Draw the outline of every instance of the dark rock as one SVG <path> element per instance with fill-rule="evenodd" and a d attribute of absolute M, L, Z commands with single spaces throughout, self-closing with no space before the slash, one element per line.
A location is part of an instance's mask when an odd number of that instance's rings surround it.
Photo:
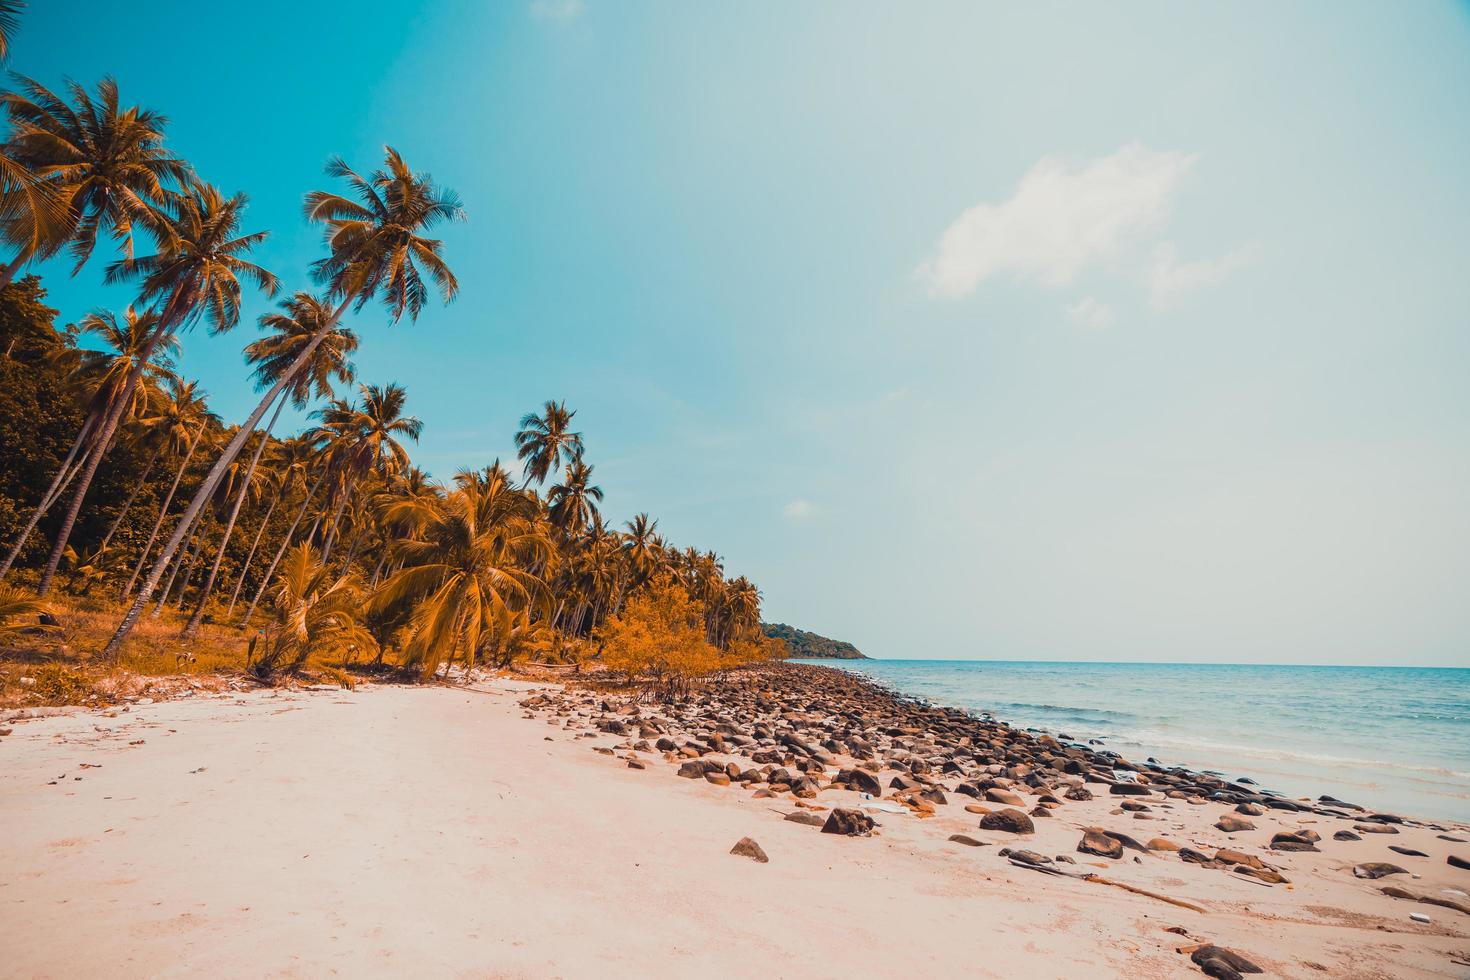
<path fill-rule="evenodd" d="M 1264 972 L 1261 968 L 1243 956 L 1228 949 L 1212 945 L 1205 945 L 1192 952 L 1191 959 L 1206 975 L 1221 980 L 1237 980 L 1244 974 L 1259 974 Z"/>
<path fill-rule="evenodd" d="M 1397 845 L 1389 845 L 1388 849 L 1405 856 L 1422 857 L 1429 857 L 1425 852 L 1411 848 Z"/>
<path fill-rule="evenodd" d="M 1083 786 L 1076 786 L 1069 789 L 1064 795 L 1065 799 L 1076 802 L 1090 800 L 1094 798 L 1092 793 Z"/>
<path fill-rule="evenodd" d="M 1279 832 L 1273 836 L 1269 845 L 1272 850 L 1286 851 L 1315 852 L 1319 850 L 1312 841 L 1302 834 L 1290 832 Z"/>
<path fill-rule="evenodd" d="M 1022 811 L 1012 808 L 1005 808 L 983 815 L 980 824 L 980 828 L 986 830 L 1000 831 L 1017 834 L 1034 834 L 1034 824 L 1031 818 Z"/>
<path fill-rule="evenodd" d="M 809 826 L 819 827 L 823 827 L 826 822 L 826 820 L 817 814 L 806 810 L 799 810 L 788 814 L 783 818 L 787 821 Z"/>
<path fill-rule="evenodd" d="M 1249 802 L 1242 802 L 1235 807 L 1236 812 L 1248 816 L 1259 816 L 1265 813 L 1264 808 L 1257 804 Z"/>
<path fill-rule="evenodd" d="M 695 779 L 703 778 L 705 774 L 705 768 L 702 762 L 695 760 L 691 760 L 682 764 L 678 770 L 677 775 L 684 778 Z"/>
<path fill-rule="evenodd" d="M 1347 830 L 1339 830 L 1334 833 L 1333 839 L 1340 841 L 1361 841 L 1362 839 L 1359 835 Z"/>
<path fill-rule="evenodd" d="M 1138 783 L 1124 782 L 1111 784 L 1109 791 L 1111 795 L 1117 795 L 1138 796 L 1151 795 L 1151 789 L 1146 785 Z"/>
<path fill-rule="evenodd" d="M 963 834 L 953 834 L 948 839 L 949 841 L 967 846 L 976 847 L 985 846 L 982 842 Z"/>
<path fill-rule="evenodd" d="M 1352 829 L 1361 833 L 1378 834 L 1384 834 L 1395 835 L 1400 833 L 1396 827 L 1382 824 L 1355 824 Z"/>
<path fill-rule="evenodd" d="M 1123 847 L 1121 843 L 1105 834 L 1092 831 L 1086 831 L 1077 846 L 1077 851 L 1111 859 L 1118 859 L 1122 857 Z"/>
<path fill-rule="evenodd" d="M 838 773 L 836 781 L 845 783 L 854 790 L 868 794 L 876 798 L 882 795 L 882 786 L 873 775 L 860 769 L 847 769 Z"/>
<path fill-rule="evenodd" d="M 1453 867 L 1463 870 L 1470 870 L 1470 860 L 1454 855 L 1447 856 L 1447 864 Z"/>
<path fill-rule="evenodd" d="M 822 828 L 821 833 L 851 836 L 867 836 L 876 825 L 872 818 L 859 810 L 838 808 L 831 812 Z"/>

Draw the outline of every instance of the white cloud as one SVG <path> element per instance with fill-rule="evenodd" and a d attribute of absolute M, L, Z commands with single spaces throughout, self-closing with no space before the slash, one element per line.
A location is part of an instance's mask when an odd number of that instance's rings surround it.
<path fill-rule="evenodd" d="M 1084 267 L 1115 252 L 1128 238 L 1161 222 L 1180 183 L 1197 157 L 1177 151 L 1152 151 L 1136 141 L 1074 170 L 1056 158 L 1044 157 L 1024 175 L 1011 198 L 998 204 L 982 203 L 963 212 L 942 235 L 933 258 L 917 271 L 938 296 L 966 295 L 987 279 L 1002 273 L 1056 287 L 1070 282 Z"/>
<path fill-rule="evenodd" d="M 782 510 L 782 516 L 787 520 L 793 522 L 801 522 L 816 516 L 819 510 L 811 501 L 803 499 L 796 499 L 786 504 Z"/>
<path fill-rule="evenodd" d="M 1158 310 L 1167 309 L 1184 294 L 1220 282 L 1253 258 L 1255 251 L 1254 246 L 1241 247 L 1216 258 L 1182 262 L 1177 259 L 1175 246 L 1170 241 L 1157 245 L 1145 277 L 1151 305 Z"/>
<path fill-rule="evenodd" d="M 1076 323 L 1082 326 L 1094 329 L 1103 329 L 1113 324 L 1117 318 L 1112 308 L 1090 296 L 1088 296 L 1066 308 L 1067 315 Z"/>
<path fill-rule="evenodd" d="M 530 7 L 531 14 L 539 19 L 560 22 L 567 22 L 576 18 L 584 11 L 586 6 L 583 0 L 532 0 Z"/>

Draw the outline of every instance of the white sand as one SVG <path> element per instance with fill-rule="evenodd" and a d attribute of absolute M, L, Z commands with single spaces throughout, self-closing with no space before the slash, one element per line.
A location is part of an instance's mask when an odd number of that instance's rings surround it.
<path fill-rule="evenodd" d="M 1155 822 L 1108 814 L 1114 800 L 1069 805 L 1020 843 L 980 830 L 958 796 L 933 820 L 881 815 L 882 837 L 848 840 L 780 819 L 791 801 L 752 799 L 748 791 L 681 779 L 657 756 L 640 772 L 590 749 L 621 739 L 587 739 L 523 716 L 515 702 L 526 685 L 497 680 L 476 691 L 398 688 L 197 698 L 143 706 L 111 718 L 91 712 L 15 723 L 0 745 L 0 969 L 5 976 L 320 975 L 641 977 L 763 974 L 794 977 L 924 975 L 1135 978 L 1202 976 L 1176 948 L 1190 940 L 1163 931 L 1170 924 L 1238 950 L 1278 976 L 1345 977 L 1467 976 L 1452 958 L 1470 953 L 1470 915 L 1384 898 L 1376 889 L 1388 883 L 1426 893 L 1470 885 L 1470 873 L 1447 867 L 1444 854 L 1470 852 L 1423 829 L 1340 844 L 1329 839 L 1338 822 L 1321 820 L 1323 854 L 1270 855 L 1262 849 L 1272 830 L 1309 822 L 1256 817 L 1258 830 L 1229 838 L 1208 826 L 1223 809 L 1176 803 Z M 1074 854 L 1079 827 L 1092 822 L 1129 833 L 1232 846 L 1266 856 L 1294 881 L 1288 891 L 1181 864 L 1173 854 L 1112 863 L 1078 854 L 1079 867 L 1205 905 L 1204 915 L 1110 888 L 1016 869 L 995 854 L 998 845 L 1017 844 L 1048 854 Z M 1391 860 L 1424 874 L 1358 882 L 1348 868 L 1360 860 Z M 726 852 L 748 834 L 771 856 L 764 866 Z M 994 844 L 974 849 L 946 842 L 957 831 Z M 1417 846 L 1431 858 L 1396 857 L 1387 843 Z M 854 796 L 832 791 L 816 802 L 829 805 Z M 1409 922 L 1411 911 L 1429 915 L 1429 926 Z"/>

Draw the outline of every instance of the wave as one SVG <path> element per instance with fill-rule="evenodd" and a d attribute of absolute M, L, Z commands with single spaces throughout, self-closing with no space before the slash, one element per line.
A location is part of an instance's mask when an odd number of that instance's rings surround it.
<path fill-rule="evenodd" d="M 1402 762 L 1332 755 L 1327 753 L 1280 749 L 1178 736 L 1155 736 L 1149 733 L 1133 732 L 1125 739 L 1142 749 L 1174 748 L 1195 749 L 1205 752 L 1227 752 L 1247 757 L 1283 762 L 1307 762 L 1330 766 L 1380 769 L 1398 772 L 1410 772 L 1449 779 L 1470 781 L 1470 773 L 1446 767 L 1409 765 Z"/>
<path fill-rule="evenodd" d="M 1118 720 L 1137 720 L 1139 716 L 1130 713 L 1098 708 L 1065 706 L 1042 703 L 1011 702 L 997 705 L 997 709 L 1012 709 L 1067 714 L 1080 718 L 1098 718 Z"/>

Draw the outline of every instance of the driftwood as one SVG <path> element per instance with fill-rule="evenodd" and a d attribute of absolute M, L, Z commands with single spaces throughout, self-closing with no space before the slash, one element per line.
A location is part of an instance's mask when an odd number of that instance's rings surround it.
<path fill-rule="evenodd" d="M 1011 865 L 1048 874 L 1062 876 L 1093 883 L 1107 885 L 1203 914 L 1207 913 L 1206 909 L 1191 903 L 1100 876 L 1094 873 L 1067 872 L 1059 868 L 1032 864 L 1009 858 Z"/>

